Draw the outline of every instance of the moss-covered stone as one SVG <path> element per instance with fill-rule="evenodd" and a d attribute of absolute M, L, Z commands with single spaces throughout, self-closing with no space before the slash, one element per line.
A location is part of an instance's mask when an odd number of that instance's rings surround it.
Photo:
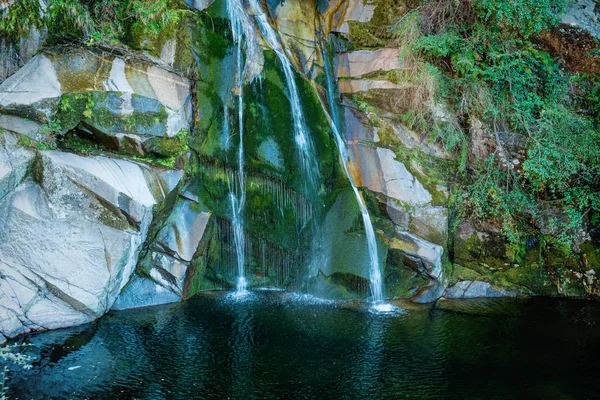
<path fill-rule="evenodd" d="M 349 21 L 349 38 L 354 48 L 362 48 L 385 47 L 389 46 L 393 44 L 394 34 L 390 28 L 394 24 L 408 11 L 421 3 L 417 0 L 375 0 L 370 3 L 376 5 L 372 19 L 368 22 Z"/>
<path fill-rule="evenodd" d="M 411 297 L 414 292 L 419 289 L 426 286 L 430 283 L 429 277 L 424 276 L 415 271 L 408 266 L 404 265 L 405 255 L 400 249 L 389 249 L 387 257 L 384 278 L 386 293 L 387 297 L 407 299 Z"/>

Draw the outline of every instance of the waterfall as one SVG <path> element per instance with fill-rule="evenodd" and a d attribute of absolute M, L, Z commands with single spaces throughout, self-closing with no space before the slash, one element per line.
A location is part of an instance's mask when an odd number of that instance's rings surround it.
<path fill-rule="evenodd" d="M 291 64 L 275 31 L 269 23 L 266 12 L 262 10 L 257 0 L 248 0 L 251 10 L 254 15 L 263 37 L 268 45 L 275 53 L 282 65 L 288 90 L 288 94 L 292 109 L 292 113 L 294 124 L 294 136 L 297 147 L 302 168 L 305 174 L 307 194 L 310 195 L 317 194 L 320 174 L 318 164 L 315 156 L 314 147 L 311 139 L 308 135 L 303 111 L 301 106 L 298 88 L 294 76 L 293 70 Z"/>
<path fill-rule="evenodd" d="M 380 303 L 384 300 L 383 291 L 383 285 L 379 261 L 376 239 L 374 230 L 370 216 L 364 200 L 355 184 L 348 168 L 349 157 L 345 143 L 338 128 L 340 121 L 337 108 L 335 84 L 333 76 L 333 69 L 325 51 L 324 52 L 324 59 L 327 87 L 327 96 L 331 111 L 331 124 L 341 159 L 341 163 L 355 195 L 358 203 L 364 224 L 370 259 L 370 281 L 372 301 L 376 303 Z"/>
<path fill-rule="evenodd" d="M 245 256 L 244 211 L 246 196 L 244 169 L 243 122 L 243 86 L 248 65 L 244 69 L 243 58 L 243 47 L 244 37 L 248 47 L 256 42 L 249 37 L 254 34 L 253 25 L 245 11 L 241 0 L 226 0 L 228 14 L 231 21 L 231 27 L 236 50 L 236 94 L 238 102 L 238 122 L 239 130 L 238 165 L 237 176 L 230 178 L 230 191 L 229 195 L 232 211 L 232 221 L 238 268 L 237 293 L 244 293 L 247 288 L 245 273 Z M 278 35 L 269 22 L 267 14 L 261 7 L 258 0 L 247 0 L 250 10 L 267 45 L 274 51 L 282 66 L 292 112 L 294 136 L 300 162 L 305 177 L 307 197 L 317 196 L 320 173 L 312 141 L 308 133 L 293 69 Z M 345 144 L 338 128 L 338 117 L 335 105 L 335 93 L 331 66 L 326 62 L 328 96 L 332 112 L 331 118 L 334 135 L 340 154 L 342 164 L 358 202 L 364 223 L 370 259 L 370 279 L 372 300 L 376 303 L 383 302 L 383 288 L 375 234 L 367 207 L 350 174 L 347 164 L 349 160 Z M 229 117 L 226 109 L 226 126 Z"/>
<path fill-rule="evenodd" d="M 236 46 L 236 86 L 235 90 L 238 102 L 238 121 L 239 143 L 237 155 L 238 166 L 237 173 L 237 177 L 233 177 L 230 181 L 230 190 L 229 195 L 232 211 L 232 220 L 234 235 L 234 241 L 237 257 L 238 273 L 236 290 L 238 294 L 246 292 L 247 286 L 247 281 L 245 275 L 245 252 L 244 213 L 246 198 L 246 194 L 244 164 L 244 145 L 243 141 L 244 133 L 243 96 L 243 87 L 245 75 L 245 70 L 243 62 L 243 52 L 242 48 L 244 35 L 248 33 L 249 23 L 244 9 L 240 0 L 227 0 L 227 10 L 231 23 L 231 27 L 233 39 Z M 225 121 L 226 129 L 229 129 L 229 120 L 227 107 L 225 109 Z"/>

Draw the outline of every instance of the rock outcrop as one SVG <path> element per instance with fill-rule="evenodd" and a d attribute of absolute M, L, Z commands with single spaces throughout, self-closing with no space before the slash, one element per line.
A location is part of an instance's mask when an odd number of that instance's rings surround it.
<path fill-rule="evenodd" d="M 59 328 L 86 322 L 99 317 L 109 310 L 135 268 L 138 254 L 151 224 L 153 206 L 173 190 L 175 181 L 163 178 L 164 172 L 135 162 L 105 157 L 86 157 L 55 151 L 32 151 L 17 147 L 17 137 L 10 133 L 3 133 L 4 144 L 0 162 L 4 166 L 2 179 L 3 195 L 0 200 L 0 225 L 1 303 L 0 332 L 8 338 L 31 330 Z"/>
<path fill-rule="evenodd" d="M 449 111 L 415 77 L 414 65 L 403 59 L 392 32 L 380 27 L 393 25 L 409 6 L 400 2 L 345 0 L 322 2 L 293 0 L 260 2 L 278 38 L 295 71 L 286 70 L 256 28 L 249 36 L 246 73 L 241 93 L 234 73 L 236 52 L 222 0 L 189 0 L 183 17 L 155 38 L 132 37 L 130 46 L 67 46 L 41 49 L 46 33 L 36 27 L 21 38 L 0 42 L 0 341 L 28 331 L 86 323 L 109 311 L 185 300 L 200 290 L 234 288 L 238 272 L 229 193 L 236 187 L 239 138 L 243 136 L 245 171 L 244 241 L 246 277 L 250 285 L 300 290 L 343 299 L 363 299 L 369 297 L 369 254 L 361 212 L 343 170 L 330 124 L 334 105 L 328 103 L 324 57 L 331 57 L 335 97 L 340 97 L 339 127 L 349 156 L 348 168 L 371 213 L 388 296 L 426 303 L 445 298 L 495 297 L 534 293 L 545 294 L 549 284 L 539 265 L 541 246 L 532 237 L 523 249 L 510 246 L 495 227 L 462 222 L 454 233 L 450 228 L 450 189 L 460 160 L 453 150 L 408 126 L 414 100 L 431 121 L 458 125 Z M 584 268 L 556 268 L 557 273 L 569 274 L 578 285 L 555 288 L 561 294 L 598 292 L 597 281 L 587 264 L 595 262 L 594 253 L 582 244 Z M 497 138 L 475 119 L 469 121 L 471 148 L 465 163 L 483 159 L 497 151 Z M 590 1 L 573 1 L 562 22 L 598 35 Z M 312 141 L 311 156 L 318 172 L 314 188 L 306 183 L 307 160 L 299 156 L 296 123 Z M 290 105 L 291 84 L 297 85 L 297 103 Z M 304 119 L 291 117 L 302 108 Z M 238 95 L 243 95 L 243 109 L 239 109 Z M 559 255 L 544 255 L 546 261 Z"/>
<path fill-rule="evenodd" d="M 447 289 L 443 296 L 447 299 L 460 299 L 483 298 L 508 297 L 515 297 L 516 293 L 507 291 L 499 288 L 494 288 L 489 282 L 473 281 L 462 281 L 457 283 L 453 286 Z"/>
<path fill-rule="evenodd" d="M 144 58 L 121 58 L 107 53 L 78 49 L 69 49 L 60 52 L 48 51 L 38 54 L 0 85 L 0 333 L 7 338 L 33 330 L 50 329 L 81 324 L 100 317 L 109 310 L 134 273 L 142 247 L 148 236 L 155 206 L 162 203 L 177 186 L 183 175 L 183 170 L 124 159 L 121 154 L 162 157 L 157 141 L 168 149 L 173 143 L 180 144 L 179 134 L 190 127 L 190 84 L 185 78 Z M 74 137 L 78 146 L 83 134 L 92 146 L 81 155 L 61 151 L 70 137 Z M 127 306 L 146 305 L 152 296 L 141 291 L 137 303 L 129 301 Z M 163 295 L 161 302 L 173 300 Z"/>
<path fill-rule="evenodd" d="M 61 53 L 46 52 L 37 55 L 18 71 L 0 85 L 0 128 L 24 134 L 36 140 L 44 140 L 47 130 L 44 126 L 54 122 L 53 128 L 62 134 L 75 129 L 85 131 L 111 150 L 128 148 L 142 156 L 155 150 L 156 138 L 172 138 L 183 130 L 190 130 L 189 121 L 191 117 L 190 84 L 186 79 L 167 69 L 154 65 L 143 59 L 131 59 L 127 61 L 111 54 L 80 49 L 72 49 Z"/>

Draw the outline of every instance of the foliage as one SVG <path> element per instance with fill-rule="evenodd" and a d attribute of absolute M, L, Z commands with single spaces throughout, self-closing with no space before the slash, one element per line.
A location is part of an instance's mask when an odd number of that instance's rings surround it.
<path fill-rule="evenodd" d="M 561 68 L 557 60 L 533 42 L 534 36 L 557 23 L 557 15 L 564 7 L 564 0 L 484 0 L 472 2 L 427 1 L 394 27 L 405 58 L 411 57 L 413 65 L 438 72 L 435 90 L 439 93 L 435 103 L 446 104 L 457 121 L 443 128 L 454 127 L 458 133 L 447 137 L 425 113 L 405 114 L 405 122 L 432 133 L 465 152 L 468 141 L 460 139 L 461 128 L 475 120 L 484 122 L 485 127 L 496 139 L 496 153 L 472 165 L 472 173 L 465 177 L 468 183 L 456 198 L 460 216 L 496 222 L 511 241 L 518 243 L 526 231 L 536 228 L 536 218 L 551 205 L 562 209 L 566 218 L 554 221 L 553 230 L 564 232 L 555 238 L 562 244 L 568 244 L 574 239 L 573 232 L 584 224 L 589 216 L 597 215 L 600 210 L 600 134 L 598 130 L 600 95 L 597 76 L 572 76 Z M 518 167 L 507 159 L 500 138 L 515 137 L 525 147 L 526 155 Z"/>
<path fill-rule="evenodd" d="M 579 111 L 592 118 L 596 126 L 600 126 L 600 74 L 594 74 L 584 73 L 573 77 L 572 80 L 573 84 L 579 89 L 580 93 L 578 97 L 578 106 L 582 109 Z"/>
<path fill-rule="evenodd" d="M 485 20 L 494 20 L 499 22 L 511 29 L 515 29 L 521 34 L 526 37 L 540 33 L 541 31 L 557 24 L 558 20 L 558 16 L 565 8 L 566 0 L 481 0 L 474 3 Z"/>
<path fill-rule="evenodd" d="M 78 0 L 50 0 L 47 11 L 48 15 L 47 20 L 48 29 L 51 34 L 62 37 L 67 36 L 78 38 L 88 38 L 96 28 L 95 22 L 86 4 Z"/>
<path fill-rule="evenodd" d="M 0 37 L 7 37 L 11 39 L 17 38 L 26 35 L 32 27 L 40 28 L 42 24 L 41 15 L 40 4 L 38 0 L 20 0 L 3 11 L 0 11 Z"/>
<path fill-rule="evenodd" d="M 455 203 L 458 207 L 458 213 L 460 217 L 491 221 L 502 227 L 503 231 L 511 242 L 518 244 L 527 233 L 527 221 L 524 210 L 534 213 L 535 205 L 534 197 L 522 187 L 520 179 L 515 173 L 497 168 L 495 156 L 491 155 L 487 159 L 475 166 L 475 180 L 459 193 Z"/>
<path fill-rule="evenodd" d="M 48 0 L 48 6 L 45 14 L 40 8 L 38 0 L 20 0 L 10 7 L 4 16 L 0 20 L 0 36 L 7 36 L 11 38 L 17 38 L 27 33 L 28 29 L 32 26 L 40 27 L 45 23 L 52 40 L 59 42 L 64 41 L 83 41 L 90 44 L 101 41 L 127 43 L 130 39 L 133 31 L 150 39 L 165 31 L 172 29 L 186 10 L 171 0 L 132 0 L 128 1 L 108 0 Z"/>

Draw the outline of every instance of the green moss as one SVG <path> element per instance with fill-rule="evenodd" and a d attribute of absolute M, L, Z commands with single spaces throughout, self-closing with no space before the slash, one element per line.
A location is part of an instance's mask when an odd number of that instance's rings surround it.
<path fill-rule="evenodd" d="M 331 284 L 340 286 L 344 288 L 347 292 L 351 293 L 359 298 L 361 298 L 368 289 L 370 285 L 369 281 L 362 277 L 356 275 L 345 273 L 334 273 L 328 277 L 328 280 Z"/>
<path fill-rule="evenodd" d="M 183 129 L 174 137 L 152 137 L 144 142 L 144 147 L 152 154 L 160 158 L 166 158 L 173 159 L 186 153 L 189 149 L 188 145 L 189 139 L 189 131 Z"/>
<path fill-rule="evenodd" d="M 487 280 L 492 283 L 507 289 L 528 294 L 545 295 L 557 295 L 556 288 L 550 276 L 542 265 L 535 264 L 523 266 L 514 267 L 500 273 L 495 274 L 492 278 Z"/>
<path fill-rule="evenodd" d="M 73 129 L 82 121 L 107 135 L 112 135 L 116 132 L 130 134 L 160 136 L 166 134 L 168 114 L 166 108 L 156 100 L 133 94 L 131 96 L 133 104 L 146 104 L 141 107 L 151 110 L 137 111 L 134 106 L 134 112 L 130 114 L 123 114 L 118 111 L 125 100 L 120 92 L 88 91 L 81 93 L 67 93 L 61 96 L 55 118 L 61 127 L 61 133 L 65 133 Z"/>
<path fill-rule="evenodd" d="M 480 237 L 476 234 L 474 234 L 465 240 L 455 235 L 454 242 L 454 260 L 463 266 L 474 270 L 483 275 L 487 275 L 496 271 L 505 270 L 513 261 L 512 257 L 507 251 L 506 243 L 502 237 L 498 235 L 489 235 Z"/>
<path fill-rule="evenodd" d="M 580 246 L 582 262 L 584 269 L 591 269 L 595 270 L 597 274 L 600 273 L 600 248 L 596 247 L 592 242 L 585 242 Z"/>
<path fill-rule="evenodd" d="M 390 249 L 387 256 L 384 274 L 384 280 L 387 297 L 400 298 L 406 299 L 411 297 L 415 290 L 426 286 L 430 283 L 430 279 L 416 272 L 409 267 L 404 265 L 403 261 L 405 257 L 404 253 L 397 249 Z"/>
<path fill-rule="evenodd" d="M 450 276 L 449 286 L 453 286 L 455 284 L 460 281 L 478 281 L 485 280 L 486 276 L 481 274 L 478 272 L 468 268 L 463 267 L 458 264 L 453 264 L 452 268 L 452 272 Z"/>

